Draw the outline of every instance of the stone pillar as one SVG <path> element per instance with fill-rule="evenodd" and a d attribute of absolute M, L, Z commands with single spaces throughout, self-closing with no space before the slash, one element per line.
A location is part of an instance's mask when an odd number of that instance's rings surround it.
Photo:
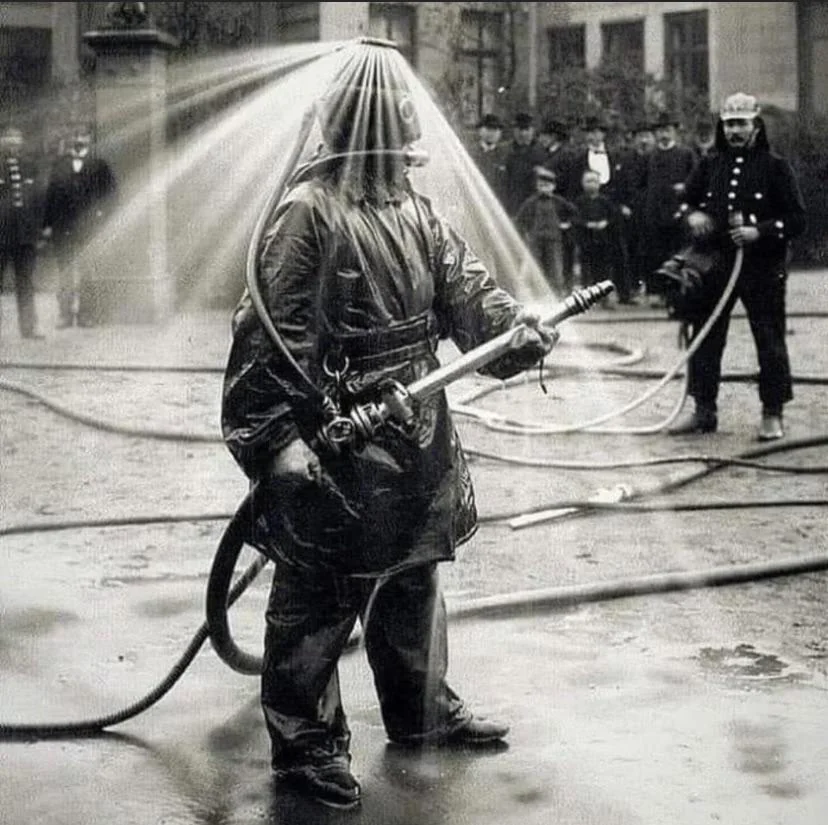
<path fill-rule="evenodd" d="M 175 288 L 167 261 L 166 94 L 168 52 L 179 45 L 172 36 L 155 28 L 146 18 L 133 25 L 117 25 L 85 33 L 82 38 L 96 53 L 95 85 L 98 152 L 111 166 L 118 182 L 118 212 L 103 248 L 96 252 L 97 265 L 90 285 L 94 303 L 93 318 L 100 323 L 152 323 L 166 319 L 174 308 Z"/>

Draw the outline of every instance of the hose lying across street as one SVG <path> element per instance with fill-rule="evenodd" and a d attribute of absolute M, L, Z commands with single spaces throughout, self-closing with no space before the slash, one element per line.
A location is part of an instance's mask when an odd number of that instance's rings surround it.
<path fill-rule="evenodd" d="M 250 493 L 234 513 L 173 514 L 0 526 L 0 537 L 47 531 L 176 522 L 229 520 L 216 553 L 208 582 L 206 602 L 207 618 L 164 679 L 154 689 L 128 707 L 104 716 L 70 722 L 15 724 L 0 722 L 0 739 L 37 739 L 93 735 L 142 714 L 171 690 L 209 638 L 219 657 L 238 673 L 260 674 L 261 658 L 238 648 L 230 632 L 227 611 L 266 566 L 267 558 L 260 554 L 234 582 L 235 565 L 250 533 L 254 493 Z M 827 473 L 828 466 L 797 467 L 755 460 L 777 453 L 828 445 L 828 435 L 759 446 L 730 457 L 701 454 L 642 460 L 595 463 L 532 459 L 469 449 L 467 453 L 486 459 L 528 466 L 587 470 L 691 463 L 703 465 L 643 489 L 626 488 L 621 498 L 610 500 L 600 496 L 591 499 L 548 502 L 535 508 L 514 513 L 481 514 L 481 523 L 508 522 L 515 529 L 541 522 L 546 514 L 632 513 L 766 507 L 827 506 L 828 499 L 784 499 L 687 504 L 647 503 L 639 499 L 670 492 L 727 466 L 738 466 L 787 473 Z M 713 587 L 828 570 L 828 553 L 770 561 L 641 576 L 605 582 L 511 593 L 470 600 L 450 608 L 449 614 L 454 620 L 515 616 L 587 603 L 643 595 Z M 90 427 L 135 437 L 210 443 L 222 441 L 216 434 L 128 427 L 81 414 L 21 384 L 0 379 L 0 390 L 29 397 L 58 414 Z M 513 422 L 474 410 L 469 404 L 491 390 L 487 388 L 458 404 L 457 413 L 471 416 L 490 427 L 534 435 L 555 432 L 655 432 L 667 426 L 622 430 L 599 429 L 597 425 L 624 414 L 654 395 L 652 389 L 621 410 L 579 426 L 551 428 L 533 423 Z M 659 390 L 677 375 L 693 351 L 692 343 L 688 352 L 658 383 Z M 604 371 L 634 377 L 653 377 L 653 373 L 617 366 Z M 211 368 L 146 367 L 158 371 L 215 371 Z M 827 384 L 828 379 L 810 375 L 802 383 Z M 352 636 L 350 648 L 356 647 L 360 639 Z M 33 365 L 0 363 L 4 367 Z M 58 368 L 62 365 L 37 365 L 43 368 Z M 727 291 L 717 311 L 730 295 Z M 83 368 L 76 364 L 63 368 Z"/>

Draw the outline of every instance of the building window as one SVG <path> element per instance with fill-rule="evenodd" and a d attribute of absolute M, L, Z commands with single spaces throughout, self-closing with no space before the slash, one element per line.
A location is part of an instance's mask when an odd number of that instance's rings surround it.
<path fill-rule="evenodd" d="M 317 41 L 320 37 L 320 18 L 319 3 L 305 2 L 284 2 L 274 4 L 278 12 L 277 30 L 279 34 L 279 42 L 286 43 Z"/>
<path fill-rule="evenodd" d="M 399 50 L 412 66 L 416 66 L 416 8 L 411 5 L 396 3 L 370 3 L 369 10 L 369 32 L 371 36 L 391 40 L 397 44 Z"/>
<path fill-rule="evenodd" d="M 645 65 L 644 60 L 644 22 L 640 20 L 601 24 L 602 40 L 602 64 L 609 66 L 623 66 L 627 71 L 643 73 Z"/>
<path fill-rule="evenodd" d="M 665 27 L 665 73 L 667 81 L 674 87 L 679 94 L 694 92 L 706 95 L 709 91 L 709 61 L 708 14 L 706 10 L 700 11 L 673 13 L 664 15 Z"/>
<path fill-rule="evenodd" d="M 0 28 L 0 98 L 3 102 L 4 115 L 12 107 L 23 106 L 44 90 L 50 79 L 51 71 L 51 30 L 42 28 L 16 27 Z"/>
<path fill-rule="evenodd" d="M 494 111 L 497 107 L 497 95 L 503 81 L 504 63 L 504 18 L 502 12 L 494 12 L 465 9 L 461 11 L 460 43 L 457 55 L 463 78 L 463 118 L 466 123 L 474 123 L 485 113 Z"/>
<path fill-rule="evenodd" d="M 586 67 L 586 25 L 567 25 L 569 26 L 551 27 L 547 30 L 550 72 L 554 73 L 568 69 Z"/>

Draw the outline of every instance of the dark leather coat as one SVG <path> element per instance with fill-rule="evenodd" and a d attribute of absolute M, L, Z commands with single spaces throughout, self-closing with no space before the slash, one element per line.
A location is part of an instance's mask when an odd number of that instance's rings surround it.
<path fill-rule="evenodd" d="M 406 385 L 439 366 L 435 352 L 438 337 L 450 337 L 464 352 L 512 326 L 520 305 L 498 286 L 465 242 L 434 212 L 428 199 L 407 189 L 373 198 L 343 192 L 329 176 L 298 183 L 280 202 L 262 238 L 257 262 L 260 289 L 275 325 L 293 356 L 312 381 L 344 405 L 371 398 L 378 385 L 390 376 Z M 234 338 L 225 377 L 222 420 L 225 439 L 232 454 L 252 481 L 260 481 L 257 547 L 301 566 L 328 568 L 347 575 L 378 575 L 411 565 L 453 558 L 455 546 L 474 534 L 477 513 L 469 473 L 443 392 L 423 403 L 413 435 L 389 425 L 364 450 L 322 456 L 323 480 L 293 485 L 267 475 L 273 456 L 298 436 L 310 441 L 321 420 L 318 400 L 267 336 L 246 293 L 232 323 Z M 542 353 L 529 346 L 503 357 L 488 371 L 504 378 L 536 363 Z M 338 386 L 331 374 L 342 369 Z"/>

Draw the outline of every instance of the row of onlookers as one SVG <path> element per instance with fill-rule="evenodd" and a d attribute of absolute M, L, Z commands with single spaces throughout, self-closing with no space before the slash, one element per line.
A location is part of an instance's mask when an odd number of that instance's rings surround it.
<path fill-rule="evenodd" d="M 608 126 L 595 116 L 580 123 L 581 142 L 572 141 L 567 125 L 549 118 L 537 128 L 530 114 L 520 113 L 513 119 L 511 139 L 504 139 L 504 124 L 496 115 L 486 115 L 478 125 L 478 138 L 469 151 L 503 206 L 520 229 L 551 285 L 558 291 L 569 291 L 579 270 L 581 283 L 587 285 L 607 277 L 613 279 L 620 304 L 633 303 L 641 289 L 656 303 L 662 302 L 660 285 L 653 272 L 681 245 L 682 227 L 678 214 L 684 183 L 701 157 L 714 150 L 713 123 L 699 121 L 690 146 L 679 139 L 679 120 L 666 114 L 631 129 L 626 145 L 608 146 Z"/>

